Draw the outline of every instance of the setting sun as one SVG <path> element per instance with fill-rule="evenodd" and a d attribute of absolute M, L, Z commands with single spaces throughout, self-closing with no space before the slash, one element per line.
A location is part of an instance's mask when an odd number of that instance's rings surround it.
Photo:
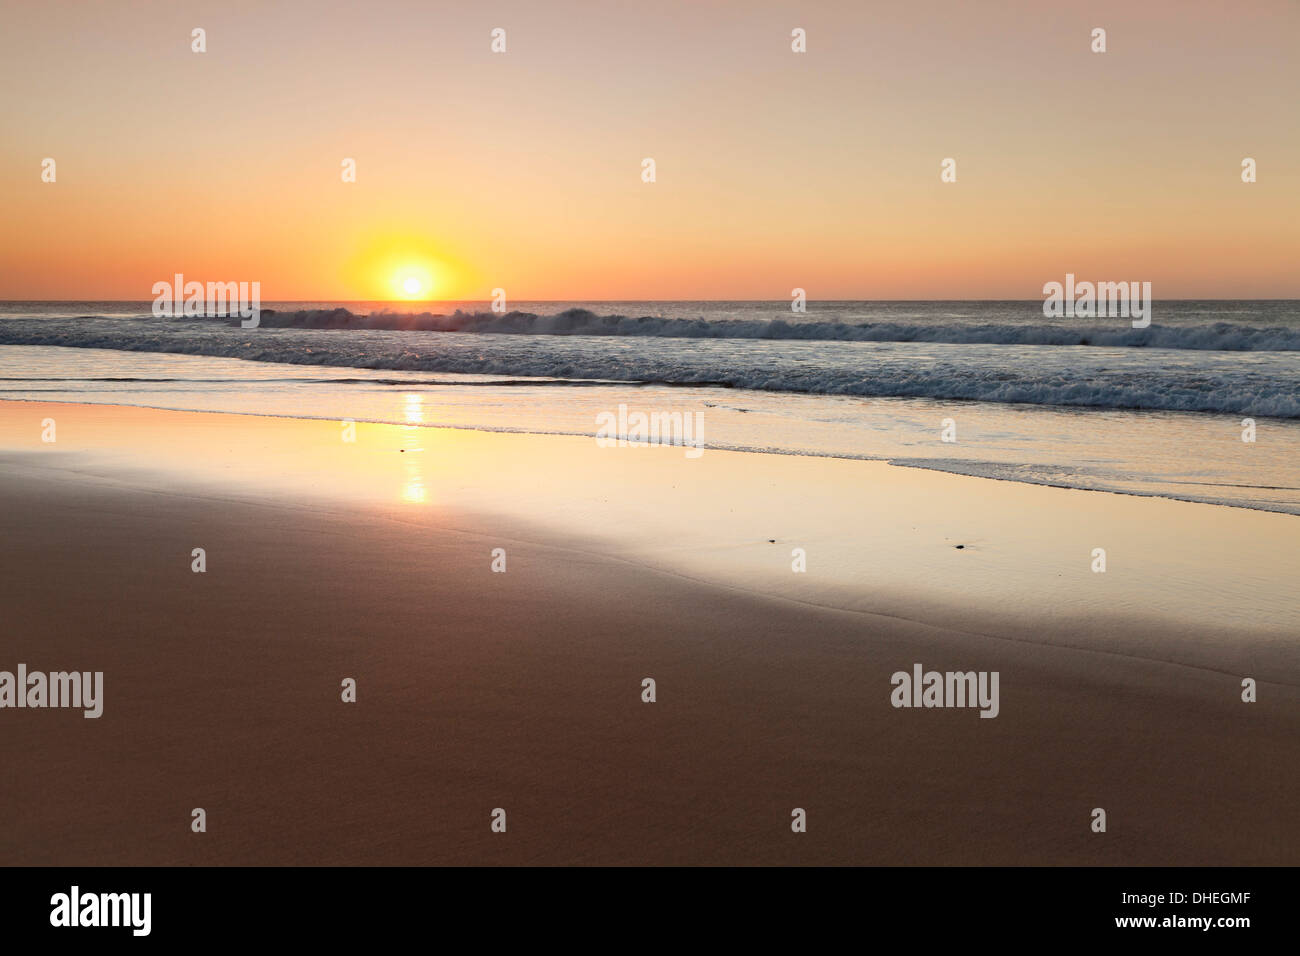
<path fill-rule="evenodd" d="M 397 271 L 392 280 L 393 286 L 398 297 L 409 300 L 423 300 L 429 298 L 434 284 L 432 275 L 428 269 L 422 267 L 408 266 Z"/>
<path fill-rule="evenodd" d="M 477 269 L 469 265 L 425 232 L 386 223 L 365 236 L 357 238 L 354 250 L 341 267 L 340 276 L 351 287 L 357 290 L 358 300 L 393 300 L 411 302 L 473 298 L 484 299 L 492 287 Z"/>

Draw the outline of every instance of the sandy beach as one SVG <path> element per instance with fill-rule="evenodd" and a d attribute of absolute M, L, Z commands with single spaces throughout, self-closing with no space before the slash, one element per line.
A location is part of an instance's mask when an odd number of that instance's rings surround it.
<path fill-rule="evenodd" d="M 0 402 L 4 669 L 103 671 L 103 716 L 53 709 L 5 709 L 0 792 L 0 855 L 10 864 L 1295 864 L 1300 826 L 1300 660 L 1294 646 L 1295 517 L 1182 502 L 1027 486 L 861 462 L 712 451 L 691 462 L 677 449 L 598 449 L 591 440 L 358 424 L 355 443 L 340 441 L 340 423 L 29 402 Z M 891 706 L 891 674 L 914 666 L 1000 673 L 1000 713 Z M 1108 572 L 1089 571 L 1091 546 L 1109 548 Z M 1258 702 L 1241 701 L 1242 678 L 1258 681 Z M 207 833 L 191 833 L 191 810 L 206 810 Z M 493 809 L 507 811 L 507 833 L 490 831 Z M 807 572 L 791 572 L 793 548 L 807 551 Z M 807 811 L 807 833 L 791 832 L 793 809 Z M 341 701 L 343 679 L 356 679 L 357 702 Z M 1096 807 L 1107 810 L 1106 833 L 1089 828 Z M 41 442 L 43 420 L 57 421 L 57 442 Z M 206 571 L 192 571 L 192 548 L 204 548 Z M 656 681 L 656 702 L 642 702 L 644 678 Z M 496 548 L 506 551 L 506 573 L 491 570 Z"/>

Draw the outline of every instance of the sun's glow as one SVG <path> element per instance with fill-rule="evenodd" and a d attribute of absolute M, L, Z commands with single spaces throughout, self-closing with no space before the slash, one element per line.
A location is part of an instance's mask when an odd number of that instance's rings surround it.
<path fill-rule="evenodd" d="M 356 246 L 350 258 L 341 266 L 340 278 L 356 289 L 356 300 L 420 303 L 472 298 L 487 298 L 486 291 L 478 291 L 487 282 L 480 273 L 453 254 L 449 248 L 423 231 L 411 230 L 395 224 L 378 224 L 365 235 L 355 237 Z"/>
<path fill-rule="evenodd" d="M 395 268 L 390 274 L 391 289 L 394 298 L 410 301 L 425 301 L 432 298 L 435 288 L 434 273 L 426 264 L 409 261 Z"/>

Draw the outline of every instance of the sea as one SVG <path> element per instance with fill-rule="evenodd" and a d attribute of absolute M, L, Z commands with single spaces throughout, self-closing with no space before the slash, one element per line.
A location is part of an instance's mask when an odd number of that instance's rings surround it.
<path fill-rule="evenodd" d="M 238 317 L 156 317 L 151 302 L 0 302 L 0 399 L 119 404 L 170 409 L 596 437 L 604 412 L 700 412 L 705 449 L 869 459 L 980 477 L 1300 514 L 1300 300 L 1155 301 L 1149 327 L 1136 329 L 1128 317 L 1044 317 L 1042 301 L 810 301 L 799 314 L 785 301 L 520 301 L 497 313 L 485 302 L 264 302 L 258 327 L 243 328 Z"/>

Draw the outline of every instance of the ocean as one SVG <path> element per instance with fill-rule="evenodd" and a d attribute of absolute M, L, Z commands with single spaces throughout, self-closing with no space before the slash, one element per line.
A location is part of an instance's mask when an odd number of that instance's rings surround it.
<path fill-rule="evenodd" d="M 1041 300 L 994 302 L 809 302 L 805 314 L 792 313 L 789 302 L 512 302 L 508 314 L 492 313 L 486 303 L 266 302 L 259 328 L 243 329 L 235 319 L 154 317 L 150 302 L 0 302 L 0 398 L 122 404 L 187 410 L 595 436 L 599 416 L 619 408 L 703 413 L 705 448 L 885 460 L 905 466 L 1081 489 L 1154 495 L 1300 515 L 1300 301 L 1156 301 L 1150 328 L 1134 329 L 1127 318 L 1044 318 Z"/>

